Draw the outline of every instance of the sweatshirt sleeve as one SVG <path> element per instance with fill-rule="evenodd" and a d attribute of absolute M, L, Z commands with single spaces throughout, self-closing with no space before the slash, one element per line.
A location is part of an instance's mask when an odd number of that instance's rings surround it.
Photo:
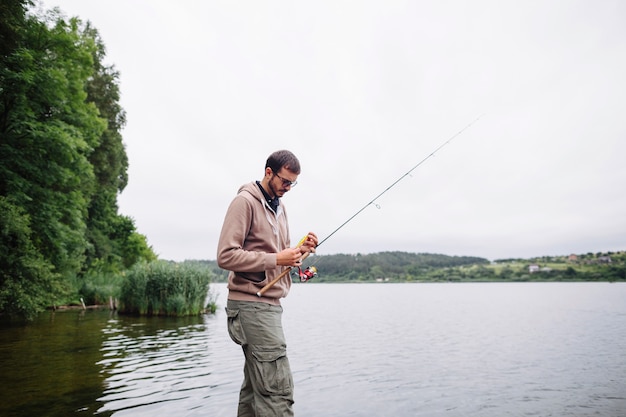
<path fill-rule="evenodd" d="M 270 270 L 276 268 L 276 254 L 262 251 L 249 250 L 245 250 L 243 245 L 249 232 L 253 220 L 252 215 L 252 207 L 250 201 L 240 196 L 238 196 L 233 199 L 226 213 L 220 236 L 218 243 L 217 258 L 217 262 L 219 267 L 226 270 L 238 272 L 260 272 Z"/>

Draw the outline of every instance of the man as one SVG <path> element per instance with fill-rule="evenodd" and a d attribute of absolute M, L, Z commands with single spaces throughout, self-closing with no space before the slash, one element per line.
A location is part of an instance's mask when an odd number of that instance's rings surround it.
<path fill-rule="evenodd" d="M 240 392 L 238 411 L 238 417 L 267 416 L 293 416 L 293 381 L 286 353 L 286 343 L 282 328 L 280 299 L 288 294 L 291 284 L 291 276 L 287 274 L 261 296 L 257 296 L 258 291 L 288 268 L 300 265 L 303 254 L 313 252 L 318 242 L 317 236 L 310 232 L 300 246 L 291 248 L 286 210 L 280 198 L 296 184 L 300 169 L 300 162 L 290 151 L 282 150 L 271 154 L 267 160 L 263 180 L 242 185 L 228 208 L 218 243 L 217 262 L 221 269 L 229 270 L 227 312 L 229 333 L 234 342 L 242 346 L 245 358 L 244 379 Z"/>

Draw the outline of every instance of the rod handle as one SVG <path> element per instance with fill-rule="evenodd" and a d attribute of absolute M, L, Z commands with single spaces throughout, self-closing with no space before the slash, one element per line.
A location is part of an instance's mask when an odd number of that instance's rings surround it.
<path fill-rule="evenodd" d="M 286 275 L 291 271 L 292 267 L 289 267 L 279 275 L 267 284 L 260 290 L 255 294 L 259 297 L 260 297 L 272 287 Z M 309 256 L 310 252 L 306 252 L 300 259 L 301 262 Z"/>

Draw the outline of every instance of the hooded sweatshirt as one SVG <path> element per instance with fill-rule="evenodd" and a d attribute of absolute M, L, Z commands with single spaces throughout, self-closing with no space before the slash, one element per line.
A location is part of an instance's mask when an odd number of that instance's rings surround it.
<path fill-rule="evenodd" d="M 228 279 L 229 300 L 264 302 L 280 306 L 280 299 L 288 294 L 291 284 L 291 278 L 289 273 L 260 297 L 255 294 L 269 282 L 283 272 L 286 267 L 276 265 L 276 254 L 290 246 L 288 223 L 284 204 L 280 204 L 275 212 L 271 209 L 258 185 L 254 182 L 241 186 L 226 213 L 218 244 L 217 255 L 217 263 L 220 268 L 230 271 Z"/>

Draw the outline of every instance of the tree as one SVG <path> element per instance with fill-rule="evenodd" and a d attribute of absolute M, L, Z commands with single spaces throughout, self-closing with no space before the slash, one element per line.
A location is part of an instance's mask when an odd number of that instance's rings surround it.
<path fill-rule="evenodd" d="M 570 266 L 568 266 L 565 270 L 563 274 L 567 279 L 571 279 L 576 277 L 578 274 L 576 270 Z"/>
<path fill-rule="evenodd" d="M 31 233 L 28 216 L 19 208 L 9 202 L 7 198 L 0 196 L 0 312 L 13 316 L 31 318 L 41 310 L 43 305 L 52 302 L 59 296 L 63 294 L 64 289 L 59 276 L 53 272 L 52 267 L 35 247 L 31 239 Z"/>
<path fill-rule="evenodd" d="M 139 260 L 152 260 L 156 257 L 147 244 L 145 237 L 136 233 L 134 223 L 130 219 L 118 214 L 117 197 L 127 185 L 128 179 L 127 171 L 128 161 L 122 139 L 121 131 L 126 122 L 126 115 L 119 103 L 120 95 L 118 82 L 119 74 L 113 67 L 104 65 L 106 50 L 97 30 L 88 22 L 84 28 L 83 33 L 94 41 L 95 47 L 93 51 L 94 73 L 87 83 L 88 100 L 94 103 L 99 110 L 100 116 L 105 118 L 107 124 L 99 143 L 90 156 L 90 161 L 94 169 L 96 191 L 88 207 L 87 236 L 90 244 L 87 254 L 86 268 L 90 269 L 96 265 L 106 265 L 108 270 L 114 272 L 129 267 Z"/>
<path fill-rule="evenodd" d="M 107 272 L 117 272 L 142 259 L 150 260 L 156 257 L 143 235 L 138 234 L 132 220 L 118 214 L 117 197 L 126 185 L 128 161 L 122 141 L 121 130 L 125 122 L 125 114 L 119 103 L 118 74 L 113 67 L 104 65 L 105 48 L 95 29 L 76 18 L 66 20 L 57 9 L 40 16 L 26 11 L 31 1 L 18 1 L 0 3 L 2 15 L 0 22 L 0 93 L 0 197 L 4 198 L 0 214 L 5 219 L 15 219 L 19 223 L 8 231 L 9 243 L 4 242 L 5 260 L 11 263 L 12 279 L 3 279 L 1 289 L 4 300 L 26 297 L 41 308 L 44 299 L 38 295 L 28 297 L 20 289 L 41 284 L 40 290 L 51 292 L 56 277 L 65 282 L 92 269 Z M 44 279 L 27 284 L 34 264 Z M 11 245 L 16 236 L 21 236 L 20 245 Z M 23 285 L 8 285 L 23 281 Z"/>
<path fill-rule="evenodd" d="M 61 275 L 68 277 L 79 270 L 87 243 L 85 237 L 85 214 L 94 189 L 94 172 L 88 158 L 106 126 L 95 105 L 86 101 L 85 80 L 92 75 L 92 55 L 93 43 L 81 36 L 78 30 L 78 22 L 74 20 L 67 24 L 61 19 L 49 27 L 47 21 L 39 21 L 35 16 L 26 16 L 14 51 L 1 58 L 2 103 L 0 109 L 1 120 L 0 195 L 10 196 L 13 203 L 24 209 L 29 216 L 34 245 Z"/>

